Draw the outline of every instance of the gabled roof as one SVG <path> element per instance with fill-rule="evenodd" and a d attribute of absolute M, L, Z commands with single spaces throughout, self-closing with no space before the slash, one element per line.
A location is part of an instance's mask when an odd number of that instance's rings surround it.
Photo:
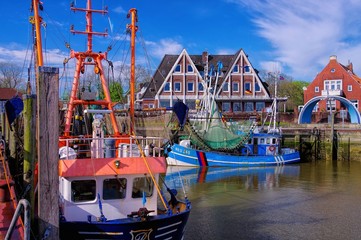
<path fill-rule="evenodd" d="M 8 100 L 16 96 L 20 96 L 23 95 L 14 88 L 0 88 L 0 101 L 3 101 Z"/>
<path fill-rule="evenodd" d="M 188 54 L 184 49 L 181 54 L 177 55 L 165 55 L 157 69 L 147 89 L 142 97 L 144 99 L 153 99 L 164 82 L 164 81 L 171 70 L 175 63 L 182 54 Z M 227 76 L 230 71 L 232 71 L 232 67 L 237 58 L 241 53 L 244 54 L 243 49 L 239 49 L 234 55 L 214 55 L 208 54 L 208 62 L 209 70 L 213 65 L 216 71 L 218 62 L 222 62 L 223 66 L 222 71 L 224 76 Z M 199 72 L 204 70 L 203 55 L 188 55 Z M 267 92 L 269 94 L 268 88 L 266 87 L 264 82 L 260 81 L 264 88 Z M 224 79 L 222 77 L 220 82 L 221 85 Z M 255 71 L 258 77 L 258 72 L 255 70 Z"/>

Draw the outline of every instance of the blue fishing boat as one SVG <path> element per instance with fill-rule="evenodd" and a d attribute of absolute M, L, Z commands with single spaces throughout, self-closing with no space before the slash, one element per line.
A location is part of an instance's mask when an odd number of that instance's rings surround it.
<path fill-rule="evenodd" d="M 163 139 L 152 137 L 139 137 L 134 135 L 134 93 L 135 79 L 133 58 L 137 17 L 137 9 L 131 9 L 128 14 L 132 22 L 127 26 L 131 33 L 132 70 L 130 80 L 131 89 L 129 114 L 130 120 L 130 132 L 119 132 L 107 82 L 101 60 L 106 60 L 107 53 L 93 52 L 91 43 L 93 35 L 98 33 L 92 31 L 92 13 L 104 13 L 108 10 L 97 10 L 91 9 L 91 0 L 87 0 L 87 8 L 78 8 L 72 4 L 71 10 L 85 12 L 87 28 L 86 33 L 88 37 L 87 51 L 81 52 L 71 51 L 71 58 L 76 58 L 76 65 L 70 100 L 67 106 L 64 131 L 59 140 L 59 201 L 60 221 L 59 226 L 60 238 L 65 240 L 74 239 L 120 239 L 124 240 L 147 239 L 183 239 L 185 228 L 190 212 L 191 204 L 186 197 L 180 199 L 173 190 L 166 187 L 164 192 L 158 183 L 162 181 L 160 175 L 166 173 L 166 162 L 162 149 Z M 101 100 L 96 99 L 89 93 L 83 91 L 81 99 L 78 97 L 79 87 L 79 77 L 86 67 L 94 67 L 94 73 L 99 77 L 105 98 Z M 83 122 L 92 118 L 92 123 Z M 110 123 L 106 124 L 106 114 Z"/>
<path fill-rule="evenodd" d="M 219 74 L 223 65 L 219 63 L 217 73 L 213 82 L 211 78 L 207 83 L 207 87 L 205 92 L 205 96 L 199 106 L 196 114 L 192 116 L 188 116 L 188 107 L 181 101 L 177 102 L 173 107 L 173 112 L 177 117 L 179 129 L 174 134 L 165 151 L 168 165 L 189 166 L 223 166 L 236 167 L 259 166 L 280 165 L 300 162 L 300 153 L 295 149 L 282 146 L 282 131 L 276 124 L 277 104 L 278 100 L 275 96 L 271 107 L 267 110 L 267 116 L 261 124 L 253 120 L 242 122 L 232 122 L 226 121 L 219 110 L 214 98 L 218 81 Z M 183 132 L 183 136 L 178 136 L 178 132 Z M 215 74 L 208 74 L 211 76 Z"/>

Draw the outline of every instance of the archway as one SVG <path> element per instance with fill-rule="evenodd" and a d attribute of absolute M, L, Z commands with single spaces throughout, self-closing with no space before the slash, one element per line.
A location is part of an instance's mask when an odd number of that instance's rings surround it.
<path fill-rule="evenodd" d="M 345 105 L 350 116 L 351 123 L 356 123 L 360 124 L 361 119 L 360 114 L 355 106 L 347 99 L 343 97 L 337 96 L 328 97 L 326 96 L 317 96 L 308 101 L 304 106 L 301 111 L 298 119 L 298 123 L 301 124 L 307 123 L 311 123 L 312 112 L 315 106 L 319 101 L 324 100 L 330 98 L 332 98 L 339 101 Z"/>

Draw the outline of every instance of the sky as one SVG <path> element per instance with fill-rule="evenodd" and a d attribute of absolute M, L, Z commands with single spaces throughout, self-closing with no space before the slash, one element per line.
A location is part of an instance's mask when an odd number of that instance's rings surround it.
<path fill-rule="evenodd" d="M 93 8 L 100 9 L 106 5 L 109 11 L 108 15 L 93 14 L 93 30 L 99 32 L 108 29 L 108 37 L 94 37 L 93 50 L 105 52 L 108 46 L 112 46 L 107 59 L 121 66 L 129 54 L 123 42 L 129 42 L 125 35 L 126 25 L 131 21 L 125 17 L 130 8 L 138 9 L 137 56 L 137 61 L 150 66 L 154 72 L 165 54 L 180 54 L 184 48 L 190 54 L 201 55 L 204 50 L 211 54 L 234 54 L 242 48 L 248 56 L 254 68 L 261 70 L 282 72 L 296 80 L 311 82 L 326 65 L 331 55 L 336 55 L 339 62 L 344 65 L 352 62 L 356 74 L 361 76 L 361 19 L 358 15 L 361 11 L 361 1 L 357 0 L 244 0 L 158 0 L 154 1 L 144 0 L 93 0 Z M 84 13 L 70 11 L 70 1 L 58 0 L 42 0 L 44 10 L 40 13 L 43 19 L 42 33 L 45 65 L 62 68 L 64 59 L 70 57 L 66 43 L 76 51 L 85 51 L 86 41 L 85 35 L 73 35 L 68 31 L 73 23 L 75 30 L 84 30 L 85 26 Z M 34 14 L 30 12 L 30 0 L 23 1 L 3 1 L 1 10 L 2 28 L 0 39 L 0 61 L 13 62 L 26 68 L 30 65 L 32 37 L 31 25 L 28 18 Z M 76 7 L 85 8 L 86 0 L 75 0 Z"/>

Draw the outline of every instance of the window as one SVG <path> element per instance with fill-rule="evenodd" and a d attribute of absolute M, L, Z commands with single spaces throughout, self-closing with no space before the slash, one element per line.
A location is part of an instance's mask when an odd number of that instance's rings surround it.
<path fill-rule="evenodd" d="M 249 73 L 250 71 L 250 66 L 246 65 L 245 67 L 244 65 L 244 72 Z"/>
<path fill-rule="evenodd" d="M 315 92 L 319 92 L 319 87 L 317 85 L 315 88 Z"/>
<path fill-rule="evenodd" d="M 352 85 L 348 85 L 348 89 L 347 87 L 348 91 L 352 91 Z"/>
<path fill-rule="evenodd" d="M 114 178 L 112 179 L 105 179 L 103 182 L 103 198 L 104 200 L 117 199 L 124 199 L 126 196 L 126 192 L 127 180 L 124 178 Z"/>
<path fill-rule="evenodd" d="M 235 65 L 233 69 L 234 74 L 235 73 L 238 73 L 239 71 L 239 66 L 237 65 Z"/>
<path fill-rule="evenodd" d="M 356 109 L 358 109 L 358 107 L 359 101 L 357 100 L 349 100 L 352 102 Z"/>
<path fill-rule="evenodd" d="M 222 110 L 223 112 L 227 112 L 231 111 L 230 105 L 231 106 L 230 102 L 223 102 L 222 105 Z"/>
<path fill-rule="evenodd" d="M 167 82 L 164 87 L 164 92 L 170 92 L 170 84 L 171 83 Z"/>
<path fill-rule="evenodd" d="M 204 91 L 204 88 L 202 83 L 200 81 L 198 84 L 198 91 Z"/>
<path fill-rule="evenodd" d="M 190 65 L 187 65 L 187 72 L 192 72 L 190 73 L 194 72 L 192 65 L 188 64 Z"/>
<path fill-rule="evenodd" d="M 192 82 L 188 82 L 187 85 L 187 91 L 190 92 L 194 92 L 194 83 Z"/>
<path fill-rule="evenodd" d="M 196 107 L 195 100 L 191 99 L 193 100 L 187 99 L 186 99 L 185 103 L 188 107 L 190 109 L 196 109 Z"/>
<path fill-rule="evenodd" d="M 95 180 L 77 180 L 71 182 L 71 200 L 74 202 L 80 202 L 91 201 L 95 200 L 96 196 L 96 184 Z"/>
<path fill-rule="evenodd" d="M 133 181 L 132 198 L 142 198 L 144 193 L 146 197 L 151 197 L 153 193 L 154 185 L 154 184 L 150 177 L 137 177 L 136 179 L 135 177 Z"/>
<path fill-rule="evenodd" d="M 179 64 L 175 67 L 174 72 L 175 73 L 180 73 L 181 71 L 181 65 Z"/>
<path fill-rule="evenodd" d="M 179 82 L 175 82 L 174 84 L 174 88 L 175 92 L 181 92 L 181 83 Z"/>
<path fill-rule="evenodd" d="M 330 70 L 333 74 L 335 72 L 335 68 L 333 68 Z"/>
<path fill-rule="evenodd" d="M 225 82 L 223 85 L 222 89 L 224 92 L 228 92 L 229 91 L 228 82 Z"/>
<path fill-rule="evenodd" d="M 265 102 L 256 102 L 256 111 L 261 112 L 265 107 Z"/>
<path fill-rule="evenodd" d="M 159 104 L 161 108 L 162 107 L 165 108 L 170 107 L 170 100 L 160 100 Z"/>
<path fill-rule="evenodd" d="M 234 82 L 233 84 L 232 82 L 232 88 L 233 92 L 239 92 L 239 83 L 238 82 Z"/>
<path fill-rule="evenodd" d="M 327 107 L 327 111 L 333 110 L 331 111 L 336 110 L 336 100 L 330 100 L 326 102 Z"/>
<path fill-rule="evenodd" d="M 342 90 L 342 80 L 327 80 L 325 81 L 324 82 L 324 89 L 327 90 L 332 90 L 330 91 L 337 90 Z"/>
<path fill-rule="evenodd" d="M 255 83 L 255 92 L 261 92 L 261 89 L 258 83 Z"/>
<path fill-rule="evenodd" d="M 233 103 L 233 111 L 236 112 L 241 112 L 242 110 L 242 104 L 240 102 L 237 102 Z"/>
<path fill-rule="evenodd" d="M 244 85 L 244 89 L 245 93 L 252 93 L 251 90 L 251 83 L 250 82 L 246 82 Z"/>
<path fill-rule="evenodd" d="M 248 112 L 253 112 L 254 110 L 254 106 L 253 102 L 246 102 L 245 105 L 245 111 Z"/>

